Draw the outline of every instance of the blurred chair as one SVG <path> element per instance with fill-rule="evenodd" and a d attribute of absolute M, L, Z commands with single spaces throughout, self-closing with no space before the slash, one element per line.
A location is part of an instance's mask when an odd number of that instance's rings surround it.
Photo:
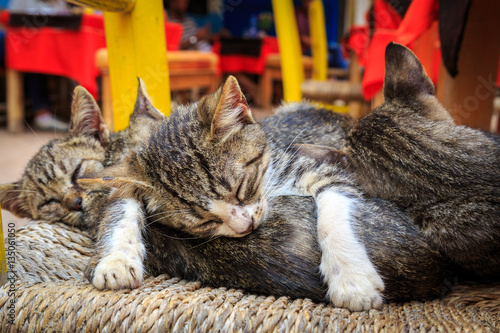
<path fill-rule="evenodd" d="M 260 98 L 259 104 L 264 108 L 270 108 L 272 103 L 273 92 L 274 84 L 274 80 L 282 80 L 283 75 L 282 74 L 280 54 L 272 54 L 267 57 L 264 71 L 260 79 L 259 86 L 260 95 L 259 100 Z M 311 57 L 307 56 L 303 56 L 302 61 L 304 72 L 304 77 L 311 78 L 312 74 L 313 66 L 313 61 Z"/>
<path fill-rule="evenodd" d="M 206 88 L 208 92 L 214 91 L 218 87 L 217 68 L 217 63 L 218 59 L 216 54 L 210 52 L 190 51 L 169 51 L 167 54 L 170 84 L 170 91 L 193 90 L 196 92 L 202 88 Z M 108 128 L 113 128 L 113 118 L 110 83 L 109 73 L 108 54 L 107 49 L 101 49 L 96 52 L 96 64 L 101 73 L 102 83 L 102 110 L 104 119 Z"/>

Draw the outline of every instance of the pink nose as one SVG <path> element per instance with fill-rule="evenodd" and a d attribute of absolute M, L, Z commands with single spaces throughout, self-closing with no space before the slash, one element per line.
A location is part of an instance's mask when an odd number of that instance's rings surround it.
<path fill-rule="evenodd" d="M 252 231 L 253 229 L 253 220 L 252 222 L 249 226 L 249 228 L 243 233 L 248 233 Z"/>
<path fill-rule="evenodd" d="M 250 217 L 248 213 L 245 209 L 233 207 L 233 208 L 231 212 L 232 217 L 237 218 L 249 219 Z"/>
<path fill-rule="evenodd" d="M 245 234 L 253 230 L 253 220 L 247 210 L 240 207 L 233 207 L 230 214 L 231 214 L 230 224 L 232 224 L 232 229 L 236 232 L 240 234 Z"/>

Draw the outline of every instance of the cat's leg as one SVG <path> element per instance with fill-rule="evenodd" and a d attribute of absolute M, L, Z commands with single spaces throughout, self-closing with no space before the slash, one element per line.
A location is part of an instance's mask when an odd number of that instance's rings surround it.
<path fill-rule="evenodd" d="M 318 211 L 318 241 L 322 254 L 320 270 L 328 286 L 328 297 L 334 305 L 348 308 L 352 310 L 365 310 L 382 307 L 382 294 L 384 283 L 369 258 L 364 246 L 358 239 L 354 231 L 355 226 L 363 204 L 361 196 L 349 174 L 342 171 L 336 164 L 330 165 L 326 163 L 309 168 L 310 171 L 302 173 L 294 184 L 294 188 L 303 195 L 310 195 L 315 198 Z"/>
<path fill-rule="evenodd" d="M 136 288 L 142 283 L 144 274 L 144 268 L 143 261 L 145 257 L 145 248 L 142 238 L 142 231 L 144 227 L 145 216 L 140 203 L 134 199 L 120 199 L 112 202 L 107 208 L 100 225 L 98 233 L 95 253 L 91 258 L 85 272 L 86 278 L 98 289 L 109 289 Z"/>
<path fill-rule="evenodd" d="M 370 260 L 364 247 L 358 239 L 353 229 L 353 224 L 360 199 L 353 198 L 331 189 L 327 189 L 319 194 L 316 198 L 318 209 L 318 241 L 322 254 L 320 270 L 328 286 L 328 297 L 335 306 L 345 307 L 351 310 L 358 311 L 382 307 L 383 301 L 381 293 L 384 289 L 384 283 Z"/>

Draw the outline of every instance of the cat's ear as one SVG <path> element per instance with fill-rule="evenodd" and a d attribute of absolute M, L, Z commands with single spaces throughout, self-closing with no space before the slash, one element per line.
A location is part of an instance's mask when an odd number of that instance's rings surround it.
<path fill-rule="evenodd" d="M 165 118 L 165 116 L 158 110 L 154 107 L 152 102 L 150 98 L 147 93 L 145 85 L 142 79 L 138 78 L 138 88 L 136 100 L 134 107 L 133 113 L 131 114 L 129 124 L 133 125 L 138 122 L 139 119 L 143 119 L 155 121 Z"/>
<path fill-rule="evenodd" d="M 1 208 L 9 211 L 19 217 L 31 217 L 22 207 L 22 201 L 19 195 L 22 193 L 17 183 L 8 184 L 0 185 L 0 200 Z"/>
<path fill-rule="evenodd" d="M 393 100 L 405 102 L 415 100 L 417 96 L 426 95 L 434 95 L 435 91 L 434 86 L 431 80 L 427 75 L 422 65 L 413 52 L 406 47 L 396 43 L 392 42 L 386 47 L 385 58 L 384 98 L 387 103 Z"/>
<path fill-rule="evenodd" d="M 74 91 L 71 110 L 70 135 L 76 136 L 83 135 L 91 136 L 98 140 L 103 146 L 109 142 L 110 133 L 102 118 L 100 110 L 92 95 L 87 90 L 81 86 L 77 86 Z"/>
<path fill-rule="evenodd" d="M 246 125 L 256 123 L 252 115 L 246 100 L 235 77 L 229 76 L 222 88 L 220 95 L 211 124 L 211 138 L 224 141 L 235 133 L 239 131 Z"/>
<path fill-rule="evenodd" d="M 110 187 L 119 189 L 123 191 L 133 191 L 137 189 L 147 189 L 152 187 L 144 178 L 142 173 L 138 171 L 138 168 L 136 160 L 135 153 L 131 153 L 124 161 L 115 165 L 106 168 L 98 172 L 86 175 L 83 177 L 78 179 L 77 182 L 82 188 L 89 190 L 97 190 L 103 187 Z"/>
<path fill-rule="evenodd" d="M 350 164 L 348 156 L 341 150 L 335 149 L 327 146 L 308 144 L 295 144 L 292 148 L 296 151 L 297 155 L 304 156 L 311 158 L 321 163 L 331 164 L 335 164 L 339 165 L 344 168 L 348 168 Z"/>

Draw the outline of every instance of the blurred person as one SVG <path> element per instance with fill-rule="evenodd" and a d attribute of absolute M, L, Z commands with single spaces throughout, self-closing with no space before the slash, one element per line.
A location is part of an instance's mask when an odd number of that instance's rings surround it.
<path fill-rule="evenodd" d="M 27 87 L 28 96 L 32 103 L 35 113 L 34 126 L 40 130 L 55 131 L 67 131 L 69 128 L 68 124 L 56 118 L 54 114 L 50 111 L 49 95 L 48 88 L 48 76 L 44 74 L 34 73 L 25 73 L 24 79 Z M 10 0 L 8 8 L 11 13 L 15 13 L 37 15 L 45 15 L 68 14 L 69 8 L 65 0 Z"/>
<path fill-rule="evenodd" d="M 302 50 L 302 54 L 307 55 L 311 55 L 311 43 L 309 23 L 309 6 L 312 0 L 302 0 L 301 5 L 296 7 L 295 8 L 295 14 L 300 42 Z"/>
<path fill-rule="evenodd" d="M 209 42 L 212 39 L 210 25 L 207 24 L 203 27 L 199 28 L 193 18 L 186 16 L 187 9 L 189 4 L 189 0 L 168 0 L 166 8 L 169 21 L 182 24 L 183 28 L 183 34 L 181 39 L 180 50 L 191 50 L 210 51 L 212 47 Z"/>

